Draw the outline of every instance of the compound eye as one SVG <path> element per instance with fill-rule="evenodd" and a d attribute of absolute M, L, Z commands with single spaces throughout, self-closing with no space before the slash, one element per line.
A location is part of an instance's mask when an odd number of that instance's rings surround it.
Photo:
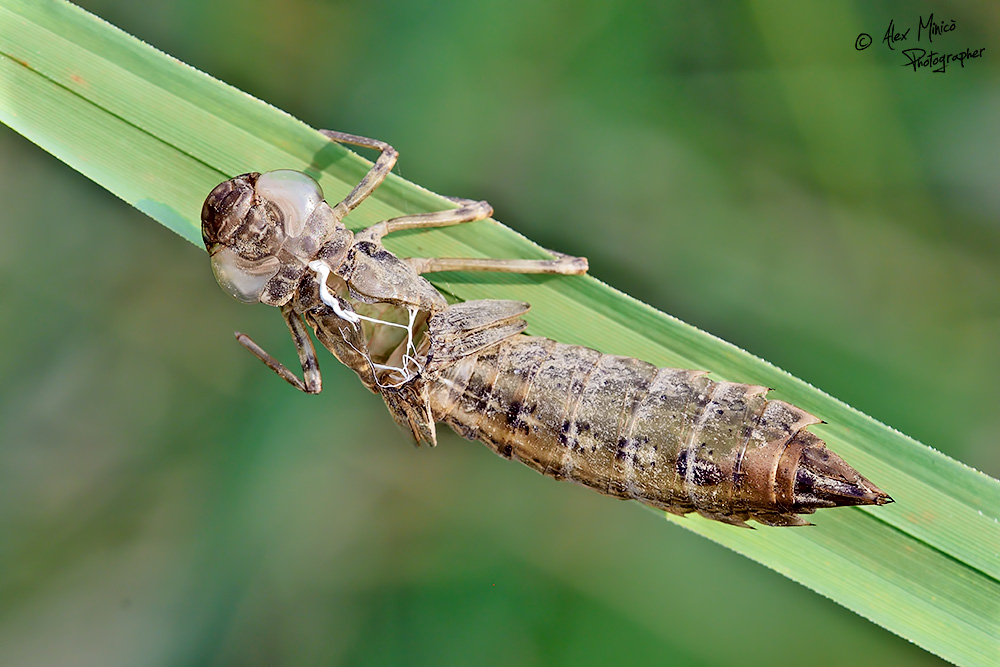
<path fill-rule="evenodd" d="M 262 174 L 256 184 L 256 193 L 259 198 L 271 202 L 280 211 L 286 236 L 294 238 L 300 236 L 305 228 L 306 222 L 315 210 L 323 201 L 323 193 L 318 183 L 306 174 L 292 170 L 276 170 Z"/>
<path fill-rule="evenodd" d="M 215 187 L 205 200 L 201 214 L 203 239 L 207 248 L 216 243 L 228 243 L 239 228 L 253 203 L 253 189 L 252 184 L 258 174 L 245 174 L 224 182 Z"/>
<path fill-rule="evenodd" d="M 217 281 L 223 289 L 234 298 L 245 303 L 257 303 L 267 283 L 280 270 L 280 260 L 276 257 L 272 256 L 259 260 L 246 260 L 228 248 L 222 247 L 211 256 L 212 269 Z"/>

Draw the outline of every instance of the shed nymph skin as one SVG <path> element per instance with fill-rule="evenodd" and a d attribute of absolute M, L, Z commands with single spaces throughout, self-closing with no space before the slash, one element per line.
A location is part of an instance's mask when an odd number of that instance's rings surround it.
<path fill-rule="evenodd" d="M 519 461 L 548 476 L 574 481 L 611 496 L 634 500 L 677 514 L 695 512 L 710 519 L 744 527 L 750 519 L 773 527 L 810 525 L 801 515 L 832 507 L 887 504 L 893 500 L 828 448 L 809 428 L 821 420 L 796 406 L 767 398 L 765 386 L 713 381 L 703 371 L 659 368 L 649 363 L 523 334 L 528 303 L 503 300 L 482 300 L 451 304 L 421 275 L 437 271 L 488 271 L 580 275 L 587 271 L 586 259 L 553 253 L 554 259 L 399 258 L 385 249 L 380 239 L 393 231 L 457 225 L 487 218 L 493 210 L 486 202 L 455 199 L 456 208 L 384 220 L 355 234 L 345 227 L 342 219 L 376 189 L 394 165 L 397 153 L 384 142 L 324 130 L 330 140 L 380 150 L 380 156 L 364 179 L 340 202 L 330 207 L 317 182 L 304 173 L 288 170 L 242 174 L 215 187 L 205 201 L 201 228 L 216 279 L 227 293 L 245 303 L 263 303 L 280 308 L 299 355 L 301 379 L 241 332 L 236 340 L 293 386 L 309 394 L 321 391 L 321 373 L 307 324 L 321 344 L 358 375 L 364 385 L 382 396 L 394 419 L 420 443 L 436 444 L 436 423 L 443 422 L 466 438 L 482 441 L 503 457 Z"/>

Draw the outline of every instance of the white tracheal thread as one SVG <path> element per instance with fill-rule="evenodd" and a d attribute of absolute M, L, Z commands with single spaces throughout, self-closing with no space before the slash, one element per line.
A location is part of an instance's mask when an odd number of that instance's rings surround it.
<path fill-rule="evenodd" d="M 399 367 L 374 363 L 368 351 L 357 350 L 349 341 L 344 341 L 368 361 L 378 386 L 384 388 L 396 388 L 411 380 L 423 369 L 416 357 L 416 352 L 413 340 L 413 327 L 418 309 L 414 307 L 407 307 L 409 321 L 407 325 L 382 320 L 365 316 L 351 310 L 345 310 L 341 307 L 339 299 L 328 290 L 327 281 L 331 268 L 321 260 L 313 260 L 307 267 L 316 273 L 321 301 L 332 309 L 337 316 L 357 327 L 362 320 L 377 324 L 406 329 L 407 333 L 407 353 L 402 356 L 403 366 Z M 375 370 L 395 371 L 403 378 L 396 383 L 383 384 L 376 375 Z"/>

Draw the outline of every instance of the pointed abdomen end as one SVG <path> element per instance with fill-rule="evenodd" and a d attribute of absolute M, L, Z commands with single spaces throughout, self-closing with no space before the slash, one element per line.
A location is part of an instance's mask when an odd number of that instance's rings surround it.
<path fill-rule="evenodd" d="M 884 505 L 894 501 L 891 497 L 859 473 L 839 456 L 822 445 L 809 444 L 802 449 L 797 470 L 795 475 L 794 500 L 796 512 L 811 512 L 818 508 L 860 505 Z"/>

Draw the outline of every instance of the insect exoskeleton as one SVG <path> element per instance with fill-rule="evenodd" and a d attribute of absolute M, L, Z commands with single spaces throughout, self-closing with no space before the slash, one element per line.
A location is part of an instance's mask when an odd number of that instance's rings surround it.
<path fill-rule="evenodd" d="M 373 191 L 391 170 L 397 153 L 384 142 L 324 130 L 331 140 L 378 149 L 382 153 L 367 175 L 342 201 L 331 207 L 314 179 L 292 170 L 242 174 L 213 188 L 202 209 L 202 232 L 216 278 L 225 291 L 240 301 L 278 306 L 292 335 L 302 369 L 301 379 L 246 336 L 237 332 L 237 341 L 289 383 L 307 393 L 319 393 L 322 379 L 307 324 L 322 344 L 360 377 L 365 386 L 382 396 L 394 419 L 420 443 L 436 444 L 435 422 L 443 422 L 467 438 L 483 441 L 503 457 L 519 460 L 544 474 L 581 483 L 609 496 L 636 500 L 680 515 L 694 511 L 708 518 L 745 527 L 748 519 L 775 526 L 807 525 L 800 516 L 825 507 L 886 504 L 892 499 L 824 445 L 808 428 L 821 420 L 794 405 L 765 399 L 766 387 L 710 380 L 703 371 L 661 368 L 637 359 L 609 355 L 524 334 L 527 303 L 498 299 L 451 304 L 420 274 L 438 271 L 494 271 L 580 275 L 587 271 L 587 260 L 554 253 L 555 259 L 399 258 L 382 247 L 381 238 L 394 231 L 463 224 L 488 217 L 493 211 L 486 202 L 455 199 L 455 209 L 390 218 L 353 235 L 341 220 Z"/>
<path fill-rule="evenodd" d="M 430 319 L 431 358 L 445 360 L 431 363 L 425 371 L 432 415 L 466 437 L 482 441 L 504 457 L 515 459 L 551 477 L 576 481 L 611 496 L 634 500 L 678 514 L 695 511 L 708 518 L 742 526 L 750 519 L 773 526 L 808 525 L 800 516 L 824 507 L 889 503 L 890 498 L 829 449 L 806 428 L 821 421 L 807 412 L 785 402 L 766 400 L 766 387 L 710 380 L 702 371 L 658 367 L 637 359 L 603 354 L 591 349 L 524 335 L 512 335 L 494 345 L 448 357 L 456 336 L 453 314 L 448 311 Z M 453 306 L 450 310 L 477 309 L 477 301 Z M 510 315 L 523 313 L 524 304 L 511 303 Z"/>

